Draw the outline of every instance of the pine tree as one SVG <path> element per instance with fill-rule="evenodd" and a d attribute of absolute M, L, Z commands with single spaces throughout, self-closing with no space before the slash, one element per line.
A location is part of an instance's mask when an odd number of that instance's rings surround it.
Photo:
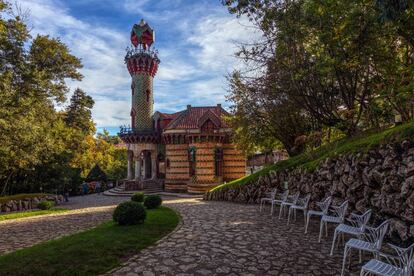
<path fill-rule="evenodd" d="M 80 130 L 85 134 L 89 134 L 94 132 L 94 127 L 92 119 L 91 109 L 93 108 L 94 102 L 91 96 L 87 95 L 84 91 L 79 88 L 77 88 L 72 96 L 70 100 L 70 104 L 67 108 L 67 115 L 65 120 L 68 126 L 76 128 Z"/>

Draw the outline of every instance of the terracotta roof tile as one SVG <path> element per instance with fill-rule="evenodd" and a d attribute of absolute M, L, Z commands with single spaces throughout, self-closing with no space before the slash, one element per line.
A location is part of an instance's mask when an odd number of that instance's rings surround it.
<path fill-rule="evenodd" d="M 220 121 L 222 127 L 226 128 L 228 126 L 224 120 L 223 121 L 222 115 L 229 115 L 221 106 L 215 106 L 193 107 L 189 106 L 187 109 L 177 113 L 178 115 L 171 122 L 166 129 L 195 129 L 199 128 L 199 121 L 205 113 L 212 112 Z"/>

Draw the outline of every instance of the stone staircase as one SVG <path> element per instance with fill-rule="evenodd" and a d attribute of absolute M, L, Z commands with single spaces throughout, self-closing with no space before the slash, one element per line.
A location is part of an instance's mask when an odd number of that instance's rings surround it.
<path fill-rule="evenodd" d="M 153 180 L 148 180 L 144 181 L 144 189 L 142 190 L 130 191 L 126 191 L 124 185 L 121 185 L 112 189 L 106 191 L 102 194 L 109 196 L 130 196 L 136 192 L 142 192 L 145 194 L 159 194 L 163 192 L 163 186 L 162 182 L 160 182 Z"/>

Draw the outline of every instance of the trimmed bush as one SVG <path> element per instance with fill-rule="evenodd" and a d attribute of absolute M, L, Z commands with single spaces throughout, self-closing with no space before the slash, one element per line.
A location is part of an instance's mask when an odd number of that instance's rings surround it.
<path fill-rule="evenodd" d="M 144 207 L 139 203 L 134 201 L 128 201 L 119 204 L 114 211 L 113 216 L 113 220 L 119 224 L 120 225 L 132 225 L 144 223 L 146 216 L 146 211 Z"/>
<path fill-rule="evenodd" d="M 144 193 L 142 192 L 136 192 L 138 193 L 134 193 L 131 198 L 131 200 L 136 202 L 140 202 L 140 203 L 144 201 Z"/>
<path fill-rule="evenodd" d="M 55 202 L 53 201 L 42 201 L 37 204 L 37 208 L 41 209 L 42 210 L 48 210 L 52 208 L 53 206 L 54 208 Z"/>
<path fill-rule="evenodd" d="M 149 196 L 145 197 L 144 204 L 146 208 L 150 209 L 154 209 L 159 207 L 160 205 L 161 207 L 162 200 L 160 196 L 158 195 L 147 195 Z"/>

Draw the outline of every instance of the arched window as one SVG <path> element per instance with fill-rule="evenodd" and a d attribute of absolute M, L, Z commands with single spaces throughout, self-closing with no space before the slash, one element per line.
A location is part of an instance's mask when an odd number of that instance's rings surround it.
<path fill-rule="evenodd" d="M 135 83 L 133 82 L 132 81 L 131 86 L 132 95 L 134 95 L 134 93 Z"/>
<path fill-rule="evenodd" d="M 190 147 L 192 148 L 189 148 L 188 154 L 189 168 L 189 172 L 190 176 L 194 176 L 196 173 L 196 148 L 194 147 Z"/>
<path fill-rule="evenodd" d="M 215 176 L 218 177 L 222 176 L 222 172 L 223 156 L 223 150 L 220 148 L 216 148 L 215 151 L 215 156 L 214 154 L 215 160 Z"/>
<path fill-rule="evenodd" d="M 146 101 L 149 102 L 150 94 L 150 90 L 147 89 L 146 92 Z"/>
<path fill-rule="evenodd" d="M 134 128 L 135 128 L 135 121 L 136 113 L 134 109 L 132 109 L 130 113 L 131 119 L 131 127 Z"/>

